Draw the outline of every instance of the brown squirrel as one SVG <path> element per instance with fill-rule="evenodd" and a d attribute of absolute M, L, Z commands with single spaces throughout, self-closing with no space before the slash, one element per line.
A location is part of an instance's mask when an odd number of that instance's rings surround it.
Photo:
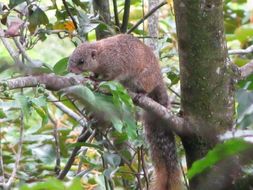
<path fill-rule="evenodd" d="M 76 73 L 80 73 L 84 71 L 90 71 L 96 74 L 101 75 L 104 80 L 114 80 L 118 81 L 131 91 L 139 93 L 145 93 L 154 100 L 166 107 L 168 107 L 170 103 L 162 77 L 158 61 L 151 49 L 138 39 L 130 35 L 122 34 L 91 43 L 85 42 L 78 46 L 70 57 L 69 60 L 68 71 Z M 150 146 L 152 158 L 155 169 L 155 180 L 152 186 L 151 190 L 179 190 L 183 187 L 181 183 L 180 174 L 180 170 L 178 166 L 175 141 L 173 133 L 169 130 L 166 123 L 147 110 L 144 114 L 144 124 L 146 136 Z"/>

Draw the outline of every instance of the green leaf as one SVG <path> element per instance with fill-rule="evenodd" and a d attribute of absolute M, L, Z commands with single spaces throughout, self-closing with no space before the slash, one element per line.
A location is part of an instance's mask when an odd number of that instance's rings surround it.
<path fill-rule="evenodd" d="M 204 158 L 193 163 L 192 167 L 189 170 L 187 174 L 189 179 L 191 179 L 196 175 L 201 173 L 207 169 L 210 168 L 220 161 L 225 159 L 229 157 L 239 153 L 246 150 L 251 147 L 252 147 L 252 144 L 241 139 L 231 139 L 233 140 L 229 140 L 221 144 L 216 145 L 216 147 L 207 153 L 207 154 Z"/>
<path fill-rule="evenodd" d="M 17 103 L 18 103 L 24 115 L 26 120 L 28 120 L 29 116 L 30 118 L 31 108 L 30 110 L 31 106 L 31 103 L 28 97 L 27 97 L 23 95 L 20 95 L 16 96 Z"/>
<path fill-rule="evenodd" d="M 26 1 L 24 0 L 10 0 L 9 3 L 9 7 L 12 8 L 19 4 L 20 4 Z"/>
<path fill-rule="evenodd" d="M 57 62 L 53 68 L 54 73 L 58 75 L 63 75 L 67 74 L 67 70 L 68 62 L 69 57 L 64 57 L 66 58 L 63 58 Z"/>
<path fill-rule="evenodd" d="M 41 96 L 37 98 L 34 98 L 30 101 L 33 101 L 31 102 L 40 107 L 46 107 L 47 105 L 47 101 L 45 97 L 43 96 Z"/>
<path fill-rule="evenodd" d="M 0 119 L 6 118 L 6 114 L 4 113 L 3 109 L 0 108 Z"/>
<path fill-rule="evenodd" d="M 74 179 L 71 184 L 67 189 L 68 190 L 83 190 L 83 188 L 79 178 L 74 178 Z"/>
<path fill-rule="evenodd" d="M 103 155 L 104 160 L 109 164 L 114 167 L 116 167 L 120 165 L 121 161 L 121 157 L 117 154 L 112 153 L 108 152 L 105 152 Z"/>
<path fill-rule="evenodd" d="M 43 10 L 38 7 L 37 7 L 35 11 L 33 11 L 29 17 L 29 23 L 30 23 L 28 27 L 31 33 L 32 33 L 36 30 L 37 26 L 44 25 L 45 25 L 49 24 L 49 20 L 47 16 Z"/>
<path fill-rule="evenodd" d="M 253 90 L 253 75 L 248 76 L 245 80 L 243 80 L 239 81 L 238 83 L 239 87 L 245 89 L 249 90 Z"/>
<path fill-rule="evenodd" d="M 70 88 L 68 88 L 68 92 L 74 95 L 86 105 L 91 106 L 96 104 L 96 99 L 95 95 L 88 87 L 81 85 L 77 85 L 75 86 L 74 86 Z"/>
<path fill-rule="evenodd" d="M 91 23 L 88 15 L 82 10 L 78 8 L 77 9 L 78 13 L 79 29 L 79 34 L 83 35 L 83 36 L 96 28 L 99 24 L 97 23 Z"/>
<path fill-rule="evenodd" d="M 122 122 L 119 118 L 115 117 L 112 117 L 111 120 L 114 127 L 117 131 L 122 132 L 123 127 L 123 123 Z"/>
<path fill-rule="evenodd" d="M 34 157 L 38 159 L 45 164 L 53 164 L 55 160 L 55 152 L 53 147 L 51 146 L 53 145 L 46 144 L 45 145 L 34 147 L 32 149 L 32 153 Z"/>
<path fill-rule="evenodd" d="M 42 126 L 43 126 L 48 123 L 48 114 L 47 105 L 46 98 L 43 96 L 41 96 L 37 98 L 34 98 L 31 100 L 32 104 L 32 106 L 42 119 Z"/>
<path fill-rule="evenodd" d="M 45 182 L 41 182 L 34 184 L 29 185 L 25 185 L 21 187 L 21 190 L 61 190 L 66 189 L 62 181 L 58 180 L 54 178 L 50 178 L 52 179 L 49 179 Z"/>
<path fill-rule="evenodd" d="M 125 88 L 119 83 L 115 81 L 108 81 L 100 83 L 99 87 L 102 88 L 104 88 L 108 90 L 112 93 L 113 97 L 113 102 L 114 100 L 115 105 L 119 105 L 126 104 L 127 108 L 128 106 L 130 110 L 131 109 L 134 107 L 133 104 L 131 97 L 128 94 Z"/>
<path fill-rule="evenodd" d="M 74 143 L 69 145 L 68 147 L 82 147 L 83 146 L 97 149 L 102 151 L 103 150 L 103 146 L 102 148 L 101 146 L 89 143 L 77 142 L 79 143 Z"/>
<path fill-rule="evenodd" d="M 119 168 L 107 168 L 109 169 L 105 169 L 103 173 L 104 176 L 108 179 L 112 179 L 113 175 L 117 172 Z"/>

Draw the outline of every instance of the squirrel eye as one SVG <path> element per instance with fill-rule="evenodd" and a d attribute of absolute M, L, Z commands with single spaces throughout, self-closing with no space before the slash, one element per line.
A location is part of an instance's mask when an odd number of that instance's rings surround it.
<path fill-rule="evenodd" d="M 80 59 L 78 63 L 78 65 L 80 65 L 84 64 L 84 59 Z"/>

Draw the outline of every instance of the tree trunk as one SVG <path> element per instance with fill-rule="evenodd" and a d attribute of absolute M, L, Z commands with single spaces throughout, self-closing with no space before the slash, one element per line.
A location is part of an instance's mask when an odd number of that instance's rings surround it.
<path fill-rule="evenodd" d="M 227 55 L 226 42 L 224 37 L 223 14 L 223 4 L 222 0 L 198 0 L 194 1 L 184 0 L 174 0 L 174 5 L 178 39 L 180 68 L 181 96 L 181 107 L 184 118 L 194 131 L 195 135 L 182 137 L 183 145 L 185 149 L 188 168 L 192 166 L 193 162 L 203 157 L 218 141 L 218 136 L 232 127 L 233 123 L 234 107 L 234 95 L 233 82 L 231 77 L 230 66 L 227 60 Z M 190 189 L 201 189 L 201 184 L 207 175 L 198 176 L 190 181 Z M 225 189 L 224 185 L 213 179 L 210 185 L 213 189 Z M 224 176 L 227 187 L 232 184 L 231 176 Z M 215 176 L 217 180 L 221 179 L 217 176 Z"/>
<path fill-rule="evenodd" d="M 96 28 L 96 34 L 97 40 L 102 39 L 106 37 L 110 36 L 110 32 L 107 30 L 105 29 L 108 28 L 104 26 L 106 25 L 110 25 L 111 20 L 110 11 L 109 1 L 107 0 L 93 0 L 93 5 L 95 13 L 99 14 L 99 17 L 102 22 L 106 24 L 104 25 L 104 24 L 101 25 Z"/>
<path fill-rule="evenodd" d="M 156 55 L 158 58 L 158 52 L 159 54 L 158 47 L 158 38 L 157 38 L 159 34 L 158 23 L 159 23 L 158 18 L 159 20 L 159 10 L 155 12 L 148 18 L 148 35 L 152 38 L 148 39 L 147 40 L 147 44 L 153 51 Z M 148 3 L 149 7 L 148 11 L 152 10 L 155 6 L 156 8 L 159 3 L 160 3 L 160 0 L 149 0 Z"/>

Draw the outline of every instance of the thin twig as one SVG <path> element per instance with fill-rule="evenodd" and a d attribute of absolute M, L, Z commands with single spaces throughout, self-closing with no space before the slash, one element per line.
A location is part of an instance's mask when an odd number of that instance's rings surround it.
<path fill-rule="evenodd" d="M 170 87 L 167 86 L 169 90 L 173 93 L 179 98 L 181 98 L 180 94 L 178 93 Z"/>
<path fill-rule="evenodd" d="M 72 104 L 77 111 L 81 116 L 85 116 L 83 114 L 83 110 L 80 110 L 78 106 L 77 106 L 75 102 L 77 100 L 70 98 L 68 95 L 67 97 L 68 99 Z"/>
<path fill-rule="evenodd" d="M 85 171 L 81 171 L 81 167 L 83 163 L 84 162 L 80 159 L 79 165 L 78 166 L 78 170 L 76 174 L 76 176 L 80 176 L 80 174 L 87 172 L 87 170 Z M 97 133 L 97 131 L 95 128 L 87 141 L 87 143 L 91 143 Z M 87 150 L 86 148 L 83 152 L 82 150 L 82 155 L 85 155 L 87 151 Z M 90 168 L 89 170 L 91 170 Z"/>
<path fill-rule="evenodd" d="M 59 142 L 58 127 L 59 126 L 58 122 L 55 121 L 51 115 L 52 114 L 48 114 L 49 116 L 49 118 L 53 124 L 53 134 L 55 141 L 55 148 L 56 158 L 55 173 L 58 175 L 60 171 L 60 165 L 61 161 L 60 158 L 61 160 L 60 153 L 60 146 Z"/>
<path fill-rule="evenodd" d="M 119 152 L 121 151 L 118 151 L 116 147 L 112 144 L 106 135 L 103 135 L 107 142 L 110 146 L 121 158 L 131 171 L 133 172 L 137 179 L 138 183 L 138 185 L 141 184 L 140 174 L 136 171 L 135 170 L 132 166 L 130 162 L 125 158 L 126 157 Z"/>
<path fill-rule="evenodd" d="M 145 14 L 145 9 L 144 0 L 142 0 L 142 18 L 144 18 Z M 144 21 L 142 25 L 142 30 L 145 31 L 145 26 Z M 145 38 L 143 38 L 142 42 L 143 41 L 144 44 Z M 142 36 L 144 36 L 144 32 L 143 31 Z"/>
<path fill-rule="evenodd" d="M 66 0 L 62 0 L 63 3 L 66 10 L 72 21 L 74 25 L 76 30 L 78 29 L 78 27 L 77 23 L 70 10 L 69 9 L 69 8 L 67 4 Z"/>
<path fill-rule="evenodd" d="M 143 149 L 143 144 L 141 147 L 141 160 L 143 173 L 146 184 L 146 188 L 149 189 L 149 184 L 148 175 L 147 175 L 145 162 L 144 155 L 145 155 Z"/>
<path fill-rule="evenodd" d="M 127 31 L 127 34 L 130 34 L 132 32 L 142 23 L 150 16 L 156 11 L 160 8 L 166 4 L 167 4 L 167 1 L 164 1 L 162 2 L 157 6 L 152 9 L 141 19 L 131 28 Z"/>
<path fill-rule="evenodd" d="M 189 190 L 189 185 L 184 171 L 183 168 L 181 161 L 179 162 L 180 166 L 183 176 L 186 188 L 188 189 L 186 190 Z"/>
<path fill-rule="evenodd" d="M 2 143 L 2 134 L 3 136 L 1 129 L 2 129 L 0 126 L 0 175 L 2 179 L 2 183 L 4 184 L 5 183 L 5 179 L 4 172 L 5 174 L 4 167 L 3 158 Z"/>
<path fill-rule="evenodd" d="M 108 181 L 105 175 L 104 174 L 105 188 L 107 190 L 109 190 L 108 183 Z M 105 161 L 103 156 L 101 156 L 102 163 L 103 167 L 103 170 L 107 169 Z"/>
<path fill-rule="evenodd" d="M 123 19 L 121 27 L 121 31 L 122 33 L 126 33 L 129 19 L 129 15 L 130 11 L 131 0 L 125 0 L 124 9 Z"/>
<path fill-rule="evenodd" d="M 57 178 L 63 180 L 66 175 L 70 169 L 72 165 L 74 162 L 76 156 L 78 152 L 81 148 L 81 146 L 76 146 L 73 150 L 71 155 L 68 160 L 64 168 L 57 177 Z M 90 132 L 88 128 L 83 127 L 83 129 L 77 140 L 77 142 L 86 142 L 89 137 L 90 137 L 92 133 Z"/>
<path fill-rule="evenodd" d="M 33 61 L 30 59 L 26 53 L 24 48 L 18 40 L 17 37 L 14 37 L 13 39 L 15 43 L 16 46 L 24 58 L 32 65 L 34 65 Z"/>
<path fill-rule="evenodd" d="M 138 163 L 138 173 L 142 172 L 141 171 L 141 154 L 140 149 L 139 147 L 137 151 Z M 141 182 L 138 186 L 139 189 L 142 190 L 143 188 L 142 189 L 142 185 Z"/>
<path fill-rule="evenodd" d="M 55 102 L 52 103 L 62 111 L 71 117 L 78 122 L 79 122 L 80 125 L 84 127 L 87 127 L 88 126 L 88 122 L 86 118 L 82 117 L 81 117 L 76 113 L 72 110 L 60 102 L 58 102 L 54 101 L 58 99 L 57 98 L 51 94 L 49 94 L 48 99 Z"/>
<path fill-rule="evenodd" d="M 11 175 L 9 179 L 8 178 L 8 182 L 5 185 L 5 189 L 10 189 L 11 186 L 14 182 L 19 166 L 20 161 L 21 159 L 22 153 L 22 149 L 24 133 L 24 116 L 23 111 L 21 111 L 20 118 L 20 130 L 19 134 L 20 133 L 18 145 L 18 150 L 16 155 L 15 164 Z"/>
<path fill-rule="evenodd" d="M 228 54 L 230 55 L 237 54 L 241 54 L 241 55 L 253 53 L 253 45 L 250 46 L 245 49 L 232 50 L 228 50 Z"/>

